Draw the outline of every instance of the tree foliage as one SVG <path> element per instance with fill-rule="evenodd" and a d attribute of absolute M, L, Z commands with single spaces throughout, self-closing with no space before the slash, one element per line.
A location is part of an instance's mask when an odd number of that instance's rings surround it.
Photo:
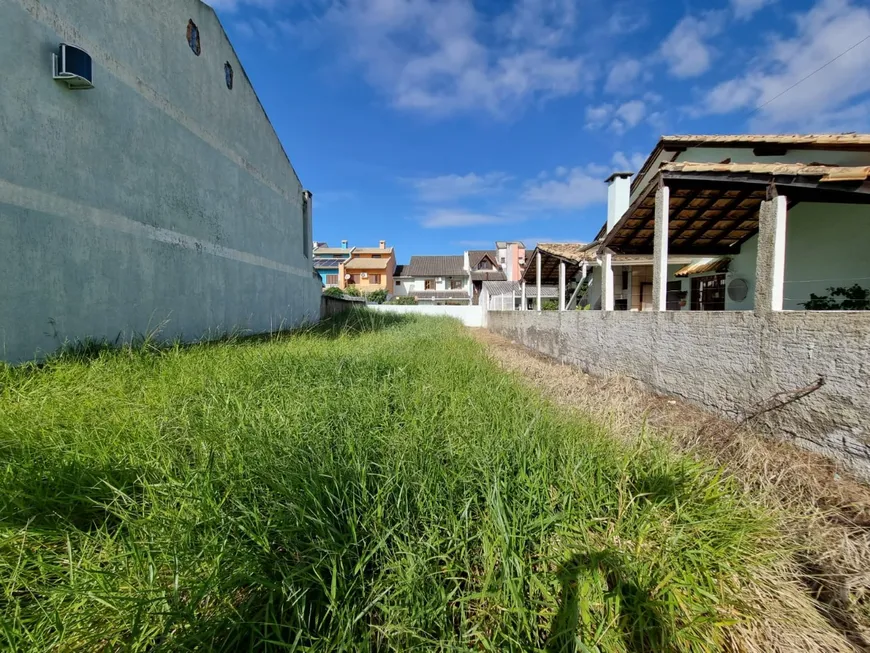
<path fill-rule="evenodd" d="M 870 310 L 870 290 L 855 284 L 850 287 L 831 287 L 827 289 L 828 295 L 821 296 L 811 293 L 809 301 L 798 304 L 809 310 Z"/>

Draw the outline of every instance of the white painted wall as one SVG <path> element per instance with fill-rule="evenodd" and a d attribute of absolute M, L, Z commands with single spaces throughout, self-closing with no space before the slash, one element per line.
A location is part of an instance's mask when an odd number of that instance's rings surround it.
<path fill-rule="evenodd" d="M 383 304 L 381 305 L 370 305 L 368 309 L 384 312 L 411 315 L 422 315 L 458 318 L 466 327 L 482 327 L 484 311 L 482 306 L 472 306 L 425 305 L 407 306 Z"/>
<path fill-rule="evenodd" d="M 436 291 L 444 291 L 451 290 L 450 284 L 450 280 L 459 280 L 463 285 L 459 288 L 451 289 L 453 290 L 467 290 L 467 279 L 463 276 L 456 276 L 454 277 L 425 277 L 402 279 L 403 293 L 395 293 L 405 295 L 426 290 L 425 284 L 426 280 L 435 281 L 434 288 L 429 289 Z"/>
<path fill-rule="evenodd" d="M 826 295 L 829 287 L 850 286 L 856 283 L 870 289 L 870 257 L 867 253 L 867 245 L 870 241 L 870 206 L 845 204 L 802 203 L 789 210 L 786 231 L 786 260 L 783 310 L 804 310 L 800 304 L 808 300 L 811 293 Z M 753 310 L 757 248 L 757 235 L 753 237 L 742 246 L 740 253 L 733 258 L 726 278 L 728 283 L 737 278 L 745 279 L 749 287 L 746 299 L 736 303 L 726 296 L 726 310 Z M 688 289 L 689 285 L 687 280 L 683 289 Z"/>

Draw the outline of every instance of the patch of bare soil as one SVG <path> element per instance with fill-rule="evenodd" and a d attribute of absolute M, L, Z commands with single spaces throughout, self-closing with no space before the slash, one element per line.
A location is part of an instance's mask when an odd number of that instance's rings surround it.
<path fill-rule="evenodd" d="M 734 629 L 731 645 L 735 651 L 870 651 L 870 487 L 857 482 L 825 458 L 743 428 L 678 399 L 653 394 L 631 379 L 594 377 L 532 351 L 484 329 L 472 329 L 473 336 L 484 344 L 493 360 L 556 403 L 605 425 L 615 436 L 629 440 L 643 435 L 666 439 L 675 449 L 724 467 L 750 494 L 782 516 L 779 527 L 794 551 L 791 561 L 769 578 L 754 583 L 756 595 L 746 598 L 758 607 L 759 621 Z"/>

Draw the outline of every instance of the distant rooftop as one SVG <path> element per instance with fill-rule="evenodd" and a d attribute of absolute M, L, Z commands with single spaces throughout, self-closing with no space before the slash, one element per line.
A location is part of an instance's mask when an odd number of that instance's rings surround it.
<path fill-rule="evenodd" d="M 412 256 L 409 265 L 404 267 L 404 272 L 405 276 L 417 277 L 436 276 L 464 276 L 465 272 L 463 268 L 464 264 L 464 256 L 460 255 L 453 256 Z"/>

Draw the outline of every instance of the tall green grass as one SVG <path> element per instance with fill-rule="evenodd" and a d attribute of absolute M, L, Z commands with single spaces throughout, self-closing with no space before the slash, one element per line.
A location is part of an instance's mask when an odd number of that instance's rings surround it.
<path fill-rule="evenodd" d="M 740 600 L 740 585 L 776 554 L 766 522 L 716 473 L 648 444 L 628 450 L 612 441 L 601 426 L 567 417 L 497 369 L 456 323 L 358 312 L 329 327 L 279 338 L 162 349 L 92 350 L 54 359 L 40 368 L 0 369 L 0 647 L 16 650 L 223 650 L 376 651 L 397 650 L 716 651 L 729 625 L 750 617 Z"/>

